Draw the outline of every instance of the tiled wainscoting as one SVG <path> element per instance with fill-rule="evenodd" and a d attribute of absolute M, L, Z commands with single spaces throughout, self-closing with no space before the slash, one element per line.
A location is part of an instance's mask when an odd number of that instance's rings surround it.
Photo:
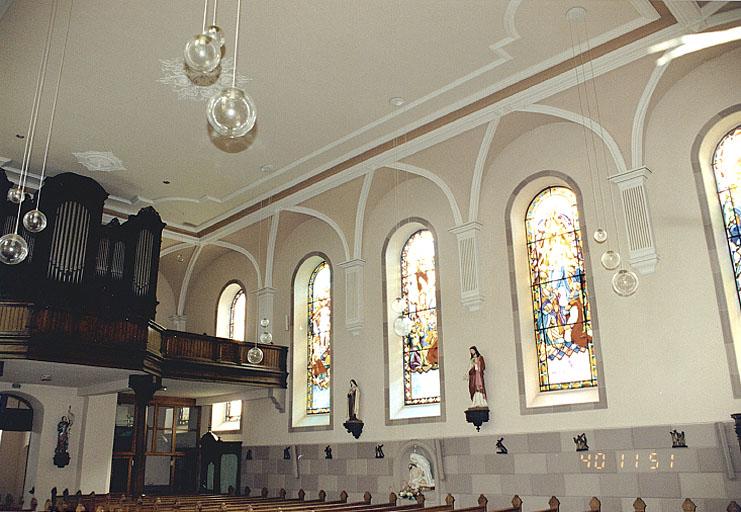
<path fill-rule="evenodd" d="M 591 496 L 598 496 L 602 502 L 604 511 L 628 511 L 637 496 L 643 497 L 649 511 L 680 512 L 682 499 L 690 497 L 702 511 L 725 511 L 730 499 L 741 501 L 741 453 L 732 425 L 730 423 L 659 426 L 586 431 L 590 451 L 576 453 L 573 439 L 579 432 L 486 435 L 405 442 L 383 442 L 384 459 L 375 459 L 375 443 L 359 441 L 331 445 L 333 459 L 325 459 L 325 444 L 296 445 L 291 460 L 283 460 L 285 446 L 244 446 L 243 452 L 251 448 L 253 458 L 242 462 L 242 489 L 246 484 L 256 491 L 267 486 L 272 496 L 285 487 L 290 497 L 295 497 L 297 489 L 305 489 L 308 499 L 315 498 L 320 489 L 326 490 L 329 499 L 336 499 L 340 491 L 347 490 L 352 501 L 360 500 L 364 491 L 371 491 L 374 503 L 385 502 L 391 491 L 398 492 L 405 478 L 410 450 L 426 451 L 434 466 L 437 489 L 426 493 L 428 501 L 437 502 L 448 493 L 454 494 L 457 506 L 473 506 L 479 494 L 487 495 L 491 508 L 504 507 L 516 493 L 525 501 L 525 510 L 544 508 L 549 497 L 554 494 L 561 500 L 563 511 L 584 511 Z M 669 432 L 674 429 L 686 432 L 687 448 L 673 448 Z M 495 443 L 501 436 L 509 454 L 497 454 Z"/>

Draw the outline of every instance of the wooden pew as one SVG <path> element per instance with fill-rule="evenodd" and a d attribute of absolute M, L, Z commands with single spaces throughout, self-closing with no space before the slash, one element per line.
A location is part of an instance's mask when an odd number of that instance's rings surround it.
<path fill-rule="evenodd" d="M 512 507 L 502 509 L 498 509 L 491 512 L 522 512 L 522 506 L 523 502 L 521 498 L 516 494 L 511 501 Z"/>
<path fill-rule="evenodd" d="M 548 504 L 549 508 L 537 511 L 538 512 L 559 512 L 560 504 L 559 500 L 554 496 L 553 496 L 549 499 Z"/>
<path fill-rule="evenodd" d="M 601 504 L 600 500 L 596 497 L 592 497 L 589 503 L 589 510 L 586 512 L 600 512 L 601 510 Z"/>

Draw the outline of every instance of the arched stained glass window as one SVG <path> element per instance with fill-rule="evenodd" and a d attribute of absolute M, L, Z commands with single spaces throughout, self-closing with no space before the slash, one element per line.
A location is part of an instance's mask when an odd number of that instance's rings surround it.
<path fill-rule="evenodd" d="M 436 403 L 440 403 L 440 384 L 438 346 L 438 324 L 435 241 L 431 231 L 424 229 L 413 233 L 402 248 L 400 261 L 401 269 L 401 295 L 407 302 L 407 309 L 402 313 L 412 321 L 412 329 L 408 336 L 403 337 L 404 405 L 414 405 Z"/>
<path fill-rule="evenodd" d="M 597 366 L 593 348 L 590 309 L 584 266 L 584 259 L 577 203 L 575 193 L 567 187 L 548 187 L 535 197 L 527 210 L 526 227 L 535 336 L 537 348 L 539 383 L 540 391 L 550 391 L 591 387 L 597 386 Z"/>
<path fill-rule="evenodd" d="M 741 127 L 740 125 L 724 136 L 718 145 L 713 156 L 713 171 L 724 222 L 726 238 L 735 278 L 735 287 L 737 296 L 741 302 L 741 191 L 738 187 L 741 183 Z"/>
<path fill-rule="evenodd" d="M 246 305 L 246 295 L 243 289 L 240 286 L 239 290 L 232 299 L 229 311 L 229 338 L 242 341 L 245 339 L 245 327 Z"/>
<path fill-rule="evenodd" d="M 331 376 L 331 319 L 332 315 L 331 302 L 331 271 L 327 261 L 322 261 L 312 271 L 309 281 L 307 302 L 308 312 L 307 382 L 306 409 L 306 414 L 324 414 L 330 412 L 331 400 L 330 386 Z"/>

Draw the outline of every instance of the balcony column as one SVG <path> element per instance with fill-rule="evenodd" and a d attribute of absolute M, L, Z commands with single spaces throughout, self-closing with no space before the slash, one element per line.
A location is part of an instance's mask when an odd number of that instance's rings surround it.
<path fill-rule="evenodd" d="M 182 331 L 186 330 L 187 319 L 187 315 L 180 315 L 174 314 L 176 315 L 172 315 L 168 318 L 171 324 L 171 328 L 175 330 Z"/>
<path fill-rule="evenodd" d="M 134 392 L 135 405 L 134 416 L 134 431 L 135 447 L 132 472 L 132 481 L 131 495 L 138 496 L 143 494 L 145 478 L 146 428 L 146 414 L 147 406 L 151 401 L 156 391 L 161 388 L 161 379 L 151 375 L 131 375 L 129 378 L 129 386 Z"/>

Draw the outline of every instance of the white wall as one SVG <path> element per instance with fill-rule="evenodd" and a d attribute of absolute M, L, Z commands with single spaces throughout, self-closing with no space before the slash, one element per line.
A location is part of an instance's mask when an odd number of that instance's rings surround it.
<path fill-rule="evenodd" d="M 34 428 L 31 435 L 25 491 L 25 502 L 30 503 L 31 496 L 27 491 L 35 486 L 35 495 L 41 504 L 50 494 L 52 488 L 56 486 L 60 494 L 66 487 L 72 494 L 77 491 L 103 493 L 107 492 L 110 473 L 112 446 L 115 417 L 116 394 L 87 397 L 78 397 L 76 388 L 24 384 L 20 389 L 12 389 L 8 383 L 0 383 L 0 391 L 15 394 L 29 400 L 34 410 Z M 70 464 L 63 468 L 58 468 L 53 463 L 57 439 L 57 425 L 62 416 L 67 416 L 69 406 L 76 417 L 70 433 L 69 444 Z"/>
<path fill-rule="evenodd" d="M 598 264 L 603 248 L 590 240 L 597 216 L 586 161 L 583 127 L 570 122 L 532 114 L 510 114 L 531 123 L 526 131 L 496 134 L 484 172 L 480 201 L 480 269 L 485 301 L 480 311 L 470 312 L 461 305 L 456 237 L 448 231 L 454 224 L 447 198 L 434 183 L 422 177 L 403 178 L 395 193 L 393 170 L 377 170 L 365 215 L 362 256 L 365 263 L 365 327 L 357 337 L 344 330 L 344 274 L 339 265 L 345 258 L 336 233 L 318 219 L 309 219 L 288 229 L 280 229 L 274 262 L 275 318 L 274 340 L 280 344 L 290 344 L 289 333 L 282 331 L 283 317 L 290 314 L 290 277 L 301 258 L 314 250 L 327 254 L 337 269 L 334 276 L 333 399 L 337 413 L 344 417 L 346 382 L 355 377 L 362 390 L 361 416 L 366 422 L 363 441 L 471 435 L 471 427 L 466 423 L 468 346 L 475 343 L 487 360 L 487 387 L 493 420 L 482 430 L 509 433 L 724 421 L 741 406 L 733 397 L 703 225 L 691 166 L 690 149 L 701 128 L 718 112 L 741 101 L 739 48 L 706 61 L 660 88 L 647 118 L 644 162 L 654 173 L 647 185 L 660 261 L 656 272 L 642 277 L 637 295 L 621 299 L 611 289 L 612 274 Z M 584 238 L 590 253 L 604 374 L 599 377 L 606 385 L 607 407 L 603 409 L 541 414 L 521 414 L 515 354 L 515 319 L 510 281 L 510 237 L 505 226 L 506 206 L 517 186 L 543 170 L 567 174 L 578 186 L 584 199 Z M 438 234 L 443 356 L 446 402 L 445 421 L 426 425 L 385 425 L 381 248 L 396 222 L 411 216 L 426 219 Z M 340 442 L 349 439 L 339 416 L 331 432 L 288 432 L 288 413 L 279 413 L 269 399 L 245 402 L 244 440 L 247 445 Z M 465 217 L 472 172 L 468 166 L 457 167 L 439 156 L 465 151 L 458 161 L 474 162 L 478 145 L 469 143 L 478 129 L 407 159 L 434 169 L 449 184 Z M 600 96 L 603 122 L 622 148 L 630 148 L 631 127 L 639 88 L 636 97 L 622 105 Z M 219 281 L 210 283 L 202 277 L 197 281 L 198 297 L 188 301 L 189 317 L 196 306 L 212 310 L 214 302 L 203 304 L 203 297 L 215 297 L 226 279 L 239 278 L 247 265 L 232 266 L 231 261 L 217 260 Z M 354 217 L 356 202 L 352 196 L 329 192 L 312 202 L 343 226 Z M 647 81 L 650 70 L 642 61 L 640 72 L 631 77 L 629 65 L 615 72 L 620 78 Z M 249 237 L 231 239 L 251 249 Z M 600 177 L 606 192 L 609 188 L 602 168 Z M 624 231 L 622 213 L 618 211 L 619 231 Z M 608 154 L 608 173 L 616 169 Z M 616 235 L 611 219 L 607 226 L 612 236 Z"/>

